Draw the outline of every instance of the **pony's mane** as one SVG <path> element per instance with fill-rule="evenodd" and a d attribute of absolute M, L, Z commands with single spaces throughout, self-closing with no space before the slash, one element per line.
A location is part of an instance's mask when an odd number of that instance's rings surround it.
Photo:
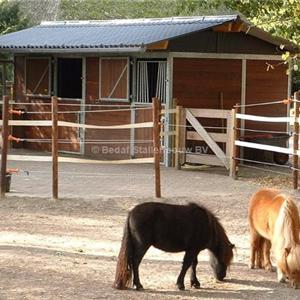
<path fill-rule="evenodd" d="M 197 204 L 193 202 L 191 202 L 187 205 L 195 209 L 199 209 L 205 212 L 207 216 L 210 228 L 211 228 L 211 237 L 210 244 L 214 246 L 219 244 L 221 246 L 222 250 L 222 255 L 225 261 L 227 266 L 230 265 L 231 261 L 233 257 L 232 255 L 228 255 L 228 251 L 225 251 L 231 244 L 227 236 L 226 232 L 224 228 L 217 217 L 208 209 L 202 205 Z M 232 253 L 232 251 L 229 252 Z"/>
<path fill-rule="evenodd" d="M 293 267 L 295 269 L 300 270 L 300 240 L 299 242 L 300 225 L 299 214 L 298 209 L 294 201 L 290 198 L 282 194 L 280 194 L 273 198 L 282 197 L 286 199 L 282 204 L 275 224 L 274 231 L 274 249 L 276 257 L 283 262 L 289 268 Z M 291 255 L 285 255 L 287 248 Z"/>
<path fill-rule="evenodd" d="M 298 208 L 292 199 L 283 194 L 279 194 L 273 199 L 280 197 L 286 199 L 282 204 L 275 224 L 274 233 L 275 238 L 278 239 L 281 237 L 283 239 L 282 243 L 282 247 L 286 248 L 294 246 L 295 244 L 299 244 L 299 239 L 300 225 Z"/>

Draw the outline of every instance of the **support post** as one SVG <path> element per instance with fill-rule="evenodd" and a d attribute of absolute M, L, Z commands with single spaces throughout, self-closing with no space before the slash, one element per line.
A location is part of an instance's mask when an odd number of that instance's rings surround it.
<path fill-rule="evenodd" d="M 181 134 L 180 127 L 180 119 L 182 107 L 177 105 L 176 108 L 176 121 L 175 119 L 176 124 L 175 133 L 176 131 L 175 142 L 175 166 L 179 171 L 181 168 L 180 157 L 179 152 L 180 154 L 180 132 Z"/>
<path fill-rule="evenodd" d="M 157 198 L 161 198 L 161 191 L 160 170 L 160 123 L 161 107 L 160 102 L 158 98 L 152 98 L 153 112 L 153 144 L 154 158 L 155 178 L 155 195 Z"/>
<path fill-rule="evenodd" d="M 7 95 L 6 78 L 7 80 L 6 76 L 7 78 L 6 71 L 6 64 L 5 62 L 2 64 L 3 68 L 2 72 L 3 84 L 3 96 Z"/>
<path fill-rule="evenodd" d="M 1 163 L 1 185 L 0 183 L 1 191 L 1 198 L 5 198 L 6 188 L 6 176 L 7 162 L 8 144 L 9 128 L 8 124 L 9 118 L 9 97 L 7 96 L 3 96 L 2 117 L 2 142 Z"/>
<path fill-rule="evenodd" d="M 293 143 L 293 187 L 294 189 L 298 189 L 298 177 L 299 159 L 298 155 L 299 135 L 299 107 L 300 93 L 299 91 L 294 93 L 294 110 L 295 114 L 294 114 Z"/>
<path fill-rule="evenodd" d="M 186 134 L 187 130 L 186 125 L 186 108 L 182 107 L 180 111 L 179 120 L 179 125 L 180 123 L 179 130 L 180 130 L 179 137 L 179 151 L 180 149 L 179 156 L 179 167 L 181 170 L 181 166 L 185 164 L 186 158 L 185 160 L 186 150 Z"/>
<path fill-rule="evenodd" d="M 58 199 L 58 101 L 57 97 L 52 97 L 52 198 L 56 200 Z"/>
<path fill-rule="evenodd" d="M 237 162 L 236 158 L 237 154 L 237 147 L 235 144 L 235 142 L 237 138 L 237 125 L 236 112 L 236 108 L 233 108 L 231 112 L 231 122 L 232 126 L 231 131 L 231 136 L 230 140 L 231 144 L 230 159 L 231 159 L 230 168 L 230 176 L 234 179 L 238 178 L 237 177 Z"/>

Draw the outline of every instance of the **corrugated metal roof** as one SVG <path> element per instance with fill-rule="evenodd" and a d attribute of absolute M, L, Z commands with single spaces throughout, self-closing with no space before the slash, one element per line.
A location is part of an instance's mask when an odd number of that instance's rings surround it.
<path fill-rule="evenodd" d="M 38 26 L 12 33 L 4 35 L 0 37 L 0 49 L 14 52 L 28 49 L 28 51 L 66 49 L 75 49 L 83 51 L 98 51 L 117 49 L 127 51 L 133 50 L 138 51 L 142 50 L 144 46 L 160 41 L 211 28 L 224 23 L 237 20 L 239 15 L 226 15 L 224 16 L 179 17 L 158 19 L 141 19 L 125 20 L 103 21 L 72 21 L 44 22 Z"/>

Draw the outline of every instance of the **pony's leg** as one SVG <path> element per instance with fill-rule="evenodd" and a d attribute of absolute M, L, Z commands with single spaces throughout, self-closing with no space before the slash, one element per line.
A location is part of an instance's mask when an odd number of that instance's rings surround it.
<path fill-rule="evenodd" d="M 187 271 L 190 266 L 197 256 L 199 252 L 195 251 L 186 251 L 184 256 L 182 268 L 180 273 L 177 279 L 177 285 L 180 290 L 184 290 L 185 289 L 184 282 L 184 278 Z"/>
<path fill-rule="evenodd" d="M 250 256 L 250 262 L 249 267 L 252 269 L 254 269 L 254 267 L 259 268 L 261 268 L 261 237 L 255 229 L 250 228 L 251 249 Z"/>
<path fill-rule="evenodd" d="M 264 238 L 263 249 L 264 266 L 264 268 L 267 270 L 273 272 L 271 271 L 275 271 L 274 270 L 271 263 L 270 256 L 271 242 L 269 240 L 265 239 Z"/>
<path fill-rule="evenodd" d="M 197 289 L 201 288 L 200 287 L 200 283 L 197 278 L 196 273 L 196 267 L 198 263 L 197 256 L 196 257 L 192 263 L 191 270 L 191 277 L 190 279 L 191 283 L 191 287 L 193 287 Z"/>
<path fill-rule="evenodd" d="M 141 245 L 135 245 L 134 254 L 133 261 L 132 259 L 133 267 L 132 265 L 133 273 L 133 285 L 137 288 L 135 289 L 139 290 L 143 289 L 143 287 L 141 283 L 140 284 L 139 271 L 139 266 L 141 262 L 142 259 L 149 248 L 149 246 Z"/>
<path fill-rule="evenodd" d="M 280 268 L 278 264 L 277 266 L 277 276 L 278 282 L 283 283 L 287 282 L 286 281 L 286 277 L 285 275 Z"/>

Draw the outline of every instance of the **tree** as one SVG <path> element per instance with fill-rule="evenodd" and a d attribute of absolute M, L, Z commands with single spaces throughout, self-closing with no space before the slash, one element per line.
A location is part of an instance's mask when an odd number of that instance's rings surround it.
<path fill-rule="evenodd" d="M 2 0 L 4 1 L 0 1 L 0 35 L 15 31 L 20 30 L 27 27 L 28 25 L 28 19 L 21 13 L 20 6 L 18 1 L 14 1 Z"/>

